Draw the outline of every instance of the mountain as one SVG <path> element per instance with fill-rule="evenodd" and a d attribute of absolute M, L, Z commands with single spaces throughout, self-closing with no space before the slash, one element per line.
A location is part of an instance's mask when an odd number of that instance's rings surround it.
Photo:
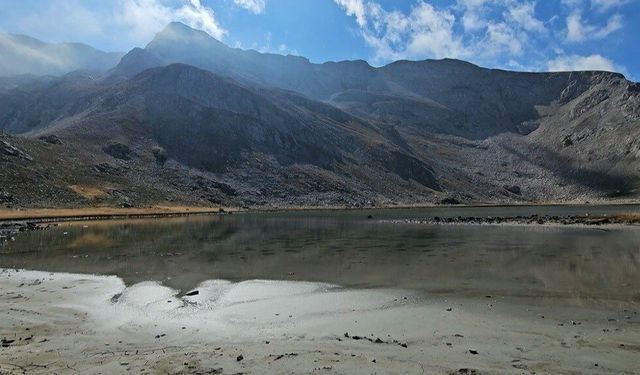
<path fill-rule="evenodd" d="M 113 68 L 120 60 L 123 54 L 117 53 L 109 53 L 98 50 L 84 44 L 76 43 L 59 43 L 51 44 L 23 35 L 0 33 L 0 77 L 27 75 L 41 76 L 46 75 L 61 75 L 76 70 L 85 70 L 102 71 Z"/>
<path fill-rule="evenodd" d="M 538 107 L 551 105 L 553 101 L 569 101 L 589 88 L 592 82 L 601 76 L 624 79 L 621 74 L 602 72 L 532 73 L 521 73 L 481 68 L 467 62 L 451 59 L 415 61 L 398 61 L 377 69 L 362 61 L 346 61 L 335 63 L 313 64 L 303 57 L 259 53 L 229 47 L 201 31 L 192 29 L 181 23 L 175 22 L 170 24 L 143 49 L 136 49 L 127 54 L 114 70 L 116 75 L 129 77 L 151 67 L 179 63 L 193 65 L 236 80 L 244 84 L 259 87 L 275 87 L 298 92 L 312 99 L 323 101 L 357 115 L 403 126 L 479 139 L 507 131 L 520 133 L 530 131 L 539 118 Z"/>
<path fill-rule="evenodd" d="M 143 49 L 137 48 L 125 55 L 117 66 L 100 77 L 80 71 L 55 78 L 11 84 L 0 96 L 0 130 L 9 133 L 0 138 L 0 188 L 14 205 L 152 204 L 167 201 L 195 204 L 222 204 L 252 206 L 360 206 L 448 202 L 487 203 L 542 202 L 575 202 L 637 198 L 640 181 L 640 85 L 610 72 L 524 73 L 487 69 L 459 60 L 398 61 L 376 69 L 363 61 L 314 64 L 301 57 L 266 54 L 230 48 L 204 33 L 173 22 Z"/>

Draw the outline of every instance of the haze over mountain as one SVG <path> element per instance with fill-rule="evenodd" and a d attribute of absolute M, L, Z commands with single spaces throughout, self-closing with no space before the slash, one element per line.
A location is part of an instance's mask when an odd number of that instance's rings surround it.
<path fill-rule="evenodd" d="M 640 85 L 626 80 L 621 74 L 603 72 L 523 73 L 486 69 L 458 60 L 398 61 L 376 69 L 363 61 L 313 64 L 303 57 L 267 54 L 230 48 L 205 33 L 173 22 L 145 47 L 131 50 L 115 67 L 99 77 L 81 72 L 19 84 L 0 96 L 0 129 L 11 134 L 0 145 L 0 178 L 7 182 L 1 188 L 15 205 L 72 205 L 110 203 L 139 205 L 168 201 L 246 205 L 250 206 L 414 204 L 449 202 L 577 201 L 636 197 L 640 176 Z"/>
<path fill-rule="evenodd" d="M 20 75 L 59 75 L 82 69 L 89 70 L 102 71 L 113 67 L 122 57 L 122 53 L 107 53 L 81 43 L 48 43 L 23 35 L 0 33 L 0 77 Z"/>

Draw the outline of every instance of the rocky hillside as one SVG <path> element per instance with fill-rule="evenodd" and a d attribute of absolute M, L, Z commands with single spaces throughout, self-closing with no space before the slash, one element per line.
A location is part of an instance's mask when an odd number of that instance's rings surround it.
<path fill-rule="evenodd" d="M 0 128 L 6 133 L 0 155 L 1 198 L 13 205 L 75 205 L 98 204 L 139 205 L 170 201 L 197 204 L 228 204 L 248 206 L 333 205 L 357 206 L 449 202 L 499 202 L 584 201 L 637 198 L 640 175 L 638 160 L 640 149 L 640 86 L 613 72 L 518 73 L 486 69 L 458 60 L 399 61 L 377 69 L 362 61 L 314 64 L 301 57 L 272 55 L 230 48 L 203 33 L 174 22 L 143 49 L 137 48 L 122 58 L 118 66 L 100 77 L 80 71 L 57 78 L 6 81 L 13 85 L 0 92 Z M 34 193 L 36 185 L 45 192 Z"/>

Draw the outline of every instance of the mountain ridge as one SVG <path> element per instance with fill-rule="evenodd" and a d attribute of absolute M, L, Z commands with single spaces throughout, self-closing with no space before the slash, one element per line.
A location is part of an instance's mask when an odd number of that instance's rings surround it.
<path fill-rule="evenodd" d="M 77 70 L 86 70 L 105 71 L 116 65 L 122 57 L 123 53 L 102 51 L 82 43 L 48 43 L 25 35 L 5 33 L 0 32 L 0 75 L 5 77 L 28 74 L 35 75 L 61 75 Z"/>
<path fill-rule="evenodd" d="M 23 146 L 26 154 L 37 155 L 29 161 L 0 153 L 6 187 L 15 204 L 33 205 L 46 200 L 25 194 L 34 179 L 58 194 L 68 204 L 153 204 L 164 200 L 194 204 L 221 204 L 253 207 L 411 205 L 444 202 L 489 203 L 631 199 L 638 196 L 640 141 L 640 85 L 611 72 L 523 73 L 484 68 L 459 60 L 399 61 L 376 68 L 363 61 L 312 63 L 303 58 L 267 54 L 230 48 L 201 32 L 175 24 L 147 45 L 128 52 L 116 67 L 100 76 L 79 72 L 15 87 L 0 95 L 0 129 L 13 135 L 5 135 L 7 143 Z M 81 185 L 104 192 L 97 197 L 81 197 L 69 187 Z M 51 163 L 44 155 L 53 154 L 74 169 Z"/>

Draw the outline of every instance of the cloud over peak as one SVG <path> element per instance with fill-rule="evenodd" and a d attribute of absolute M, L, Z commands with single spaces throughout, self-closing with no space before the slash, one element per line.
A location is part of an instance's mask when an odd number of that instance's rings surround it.
<path fill-rule="evenodd" d="M 619 71 L 612 61 L 598 54 L 595 54 L 588 56 L 570 55 L 560 56 L 548 62 L 548 71 L 587 71 L 591 70 L 604 71 L 609 71 L 614 72 Z"/>
<path fill-rule="evenodd" d="M 205 31 L 217 39 L 221 39 L 228 33 L 218 22 L 212 9 L 204 6 L 200 0 L 182 0 L 181 5 L 177 7 L 172 7 L 166 3 L 160 0 L 119 0 L 122 6 L 116 10 L 116 22 L 120 23 L 130 30 L 133 35 L 137 40 L 146 41 L 150 40 L 156 32 L 160 30 L 169 23 L 173 21 L 180 21 L 190 26 Z"/>

